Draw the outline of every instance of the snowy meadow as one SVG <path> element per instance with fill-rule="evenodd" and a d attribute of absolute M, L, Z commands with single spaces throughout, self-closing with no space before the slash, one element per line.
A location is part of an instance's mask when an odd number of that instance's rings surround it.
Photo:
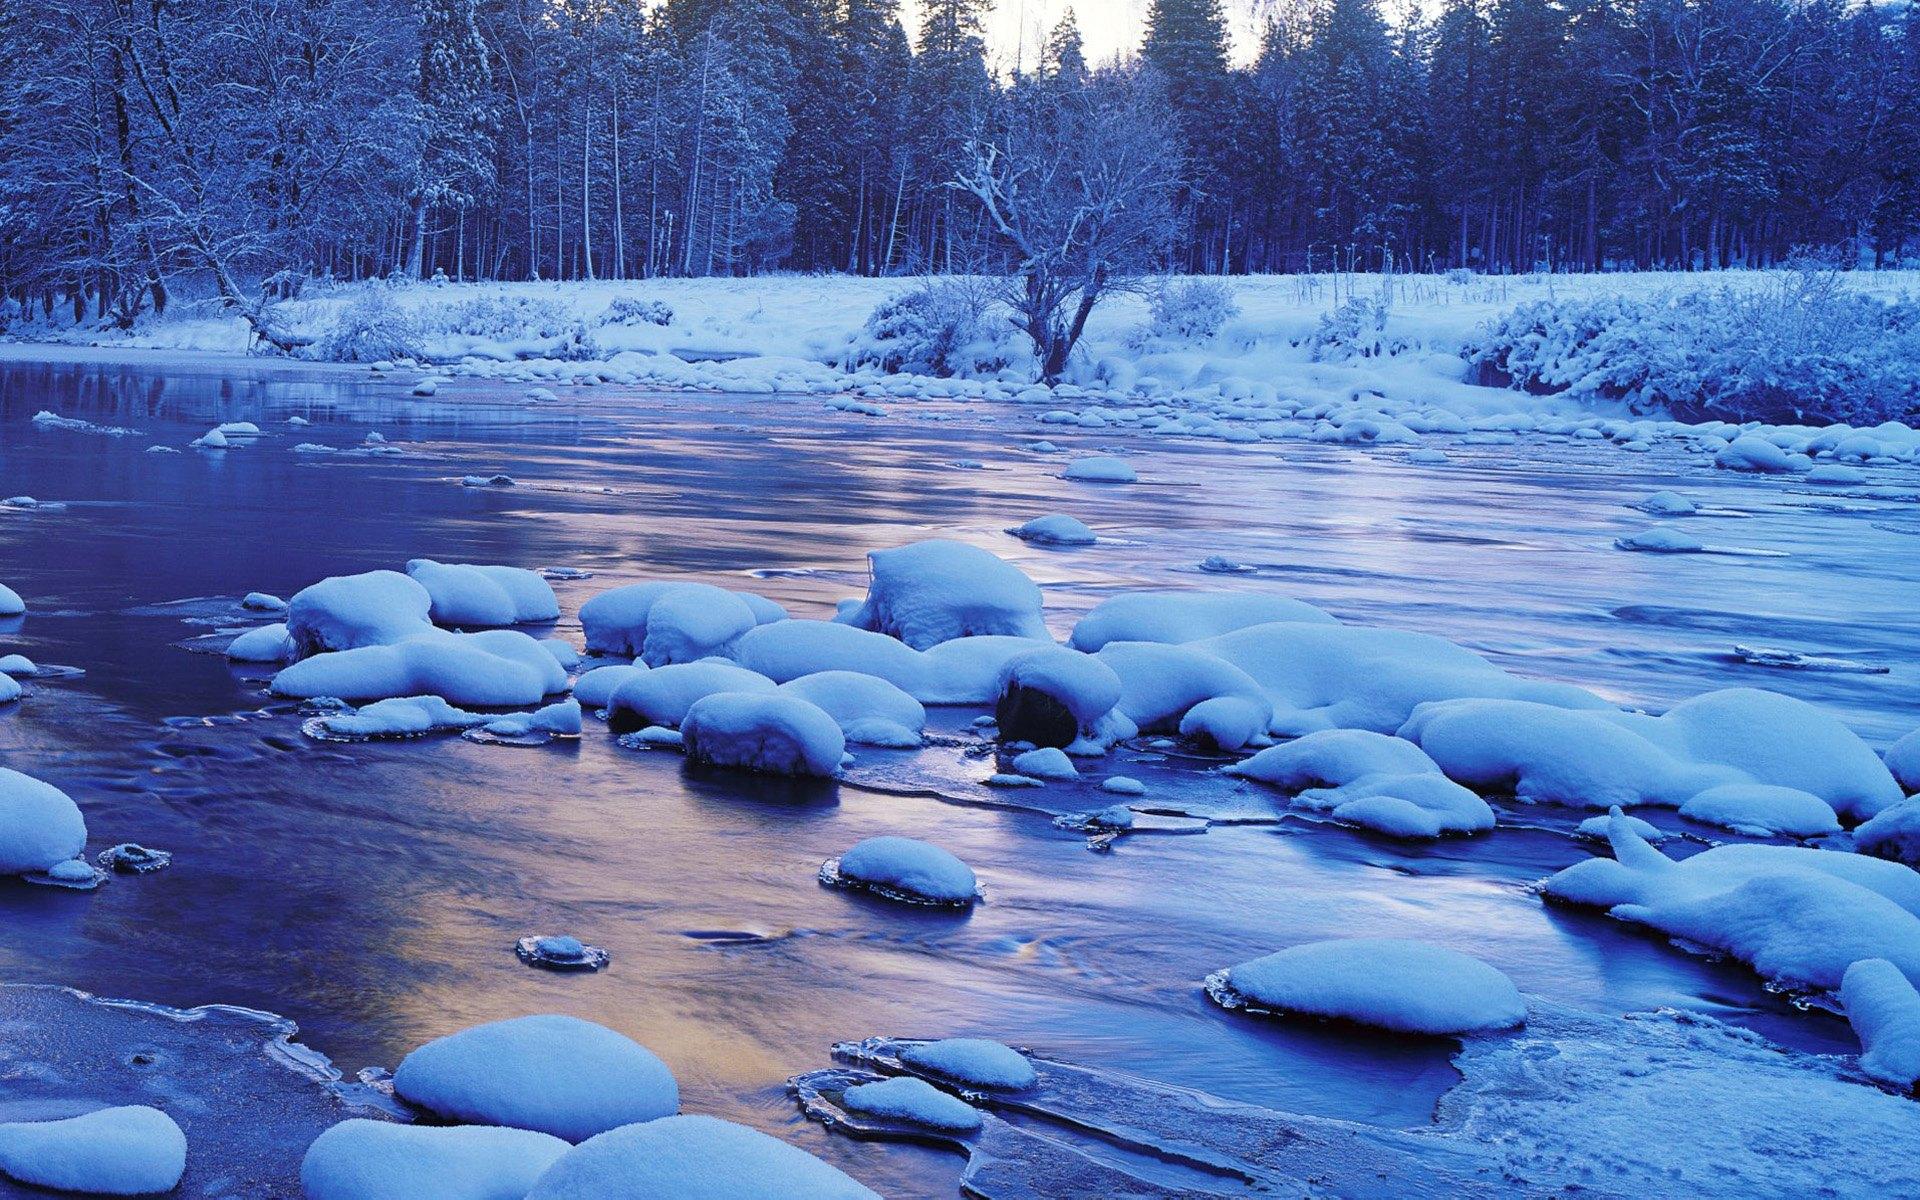
<path fill-rule="evenodd" d="M 1920 972 L 1920 628 L 1913 620 L 1920 436 L 1901 422 L 1730 421 L 1562 381 L 1512 387 L 1471 360 L 1529 304 L 1645 304 L 1708 287 L 1779 296 L 1776 275 L 1236 280 L 1216 329 L 1173 328 L 1152 288 L 1103 306 L 1060 385 L 1040 388 L 1019 358 L 943 376 L 898 368 L 875 313 L 923 283 L 794 277 L 617 285 L 355 285 L 286 304 L 315 360 L 243 358 L 245 323 L 183 304 L 110 340 L 0 346 L 6 701 L 4 965 L 15 1071 L 0 1089 L 0 1171 L 23 1184 L 111 1194 L 374 1197 L 1242 1195 L 1318 1185 L 1331 1194 L 1869 1195 L 1919 1188 Z M 397 344 L 372 363 L 319 360 L 372 305 Z M 1587 342 L 1541 334 L 1501 362 L 1570 363 Z M 1854 293 L 1897 304 L 1905 278 L 1848 276 Z"/>

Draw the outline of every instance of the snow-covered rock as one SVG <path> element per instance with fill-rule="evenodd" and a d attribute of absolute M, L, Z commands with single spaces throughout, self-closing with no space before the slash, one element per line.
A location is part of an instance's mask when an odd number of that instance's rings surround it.
<path fill-rule="evenodd" d="M 1794 464 L 1787 451 L 1757 434 L 1747 434 L 1734 439 L 1716 454 L 1715 464 L 1723 469 L 1761 473 L 1785 473 L 1794 469 Z"/>
<path fill-rule="evenodd" d="M 430 628 L 425 632 L 388 645 L 368 645 L 306 658 L 277 673 L 270 685 L 275 694 L 299 698 L 334 697 L 354 702 L 431 694 L 457 706 L 516 707 L 540 704 L 544 697 L 566 689 L 566 674 L 538 641 L 518 631 L 498 629 L 465 634 Z"/>
<path fill-rule="evenodd" d="M 612 1029 L 569 1016 L 546 1013 L 477 1025 L 419 1046 L 404 1058 L 392 1077 L 396 1096 L 449 1121 L 532 1129 L 575 1142 L 630 1123 L 653 1121 L 678 1111 L 679 1089 L 671 1070 L 645 1047 Z"/>
<path fill-rule="evenodd" d="M 488 717 L 457 708 L 436 696 L 417 696 L 384 699 L 364 706 L 353 712 L 329 714 L 316 718 L 317 727 L 336 738 L 359 739 L 412 737 L 438 731 L 469 729 L 487 723 Z"/>
<path fill-rule="evenodd" d="M 1831 806 L 1818 797 L 1799 789 L 1765 784 L 1725 784 L 1699 792 L 1680 805 L 1679 812 L 1683 817 L 1753 836 L 1783 835 L 1806 837 L 1838 832 L 1841 827 Z"/>
<path fill-rule="evenodd" d="M 1110 718 L 1122 692 L 1121 681 L 1109 665 L 1094 655 L 1050 644 L 1008 660 L 1000 679 L 995 715 L 1002 739 L 1029 742 L 1042 747 L 1071 747 L 1079 743 L 1100 751 L 1116 737 L 1130 735 L 1135 727 Z"/>
<path fill-rule="evenodd" d="M 1427 942 L 1384 938 L 1352 938 L 1304 943 L 1234 966 L 1209 980 L 1209 987 L 1224 1004 L 1235 1000 L 1277 1012 L 1350 1021 L 1402 1033 L 1456 1035 L 1505 1030 L 1525 1024 L 1527 1007 L 1516 987 L 1503 973 L 1475 957 Z"/>
<path fill-rule="evenodd" d="M 726 661 L 709 660 L 663 666 L 633 675 L 616 684 L 606 702 L 608 725 L 616 732 L 626 732 L 648 726 L 680 727 L 694 703 L 713 694 L 740 692 L 773 692 L 776 686 L 769 678 Z"/>
<path fill-rule="evenodd" d="M 1121 457 L 1102 455 L 1095 455 L 1073 459 L 1063 471 L 1061 477 L 1068 480 L 1107 483 L 1137 483 L 1138 475 L 1134 468 Z"/>
<path fill-rule="evenodd" d="M 284 613 L 288 606 L 286 601 L 275 595 L 257 591 L 246 594 L 241 601 L 242 607 L 250 611 L 277 614 Z"/>
<path fill-rule="evenodd" d="M 752 1129 L 705 1115 L 682 1115 L 630 1125 L 604 1133 L 578 1146 L 554 1164 L 526 1195 L 525 1200 L 815 1200 L 879 1200 L 878 1195 L 815 1156 Z"/>
<path fill-rule="evenodd" d="M 1904 791 L 1910 794 L 1920 794 L 1920 729 L 1916 729 L 1898 740 L 1887 750 L 1884 761 L 1889 770 Z"/>
<path fill-rule="evenodd" d="M 475 1125 L 443 1126 L 412 1125 L 352 1118 L 325 1130 L 310 1146 L 301 1164 L 301 1181 L 307 1200 L 520 1200 L 546 1170 L 572 1148 L 565 1140 L 532 1130 Z"/>
<path fill-rule="evenodd" d="M 795 696 L 754 692 L 722 692 L 703 697 L 690 705 L 680 723 L 686 752 L 693 760 L 775 774 L 829 778 L 837 772 L 845 750 L 845 737 L 834 718 L 815 705 Z M 624 692 L 616 692 L 616 704 Z"/>
<path fill-rule="evenodd" d="M 780 694 L 795 696 L 823 710 L 838 723 L 848 743 L 905 749 L 920 745 L 925 722 L 925 710 L 921 703 L 894 685 L 876 676 L 850 671 L 836 670 L 804 675 L 779 685 Z"/>
<path fill-rule="evenodd" d="M 939 1130 L 965 1132 L 980 1128 L 983 1123 L 981 1112 L 965 1102 L 917 1077 L 902 1076 L 850 1087 L 842 1094 L 842 1102 L 849 1111 L 916 1124 Z"/>
<path fill-rule="evenodd" d="M 1043 747 L 1024 752 L 1015 756 L 1010 765 L 1014 772 L 1025 777 L 1046 780 L 1063 780 L 1077 778 L 1078 772 L 1071 759 L 1062 749 L 1055 747 Z"/>
<path fill-rule="evenodd" d="M 248 630 L 235 638 L 228 646 L 226 652 L 228 658 L 239 662 L 278 663 L 292 661 L 299 652 L 285 623 L 273 623 Z"/>
<path fill-rule="evenodd" d="M 1075 625 L 1069 641 L 1074 648 L 1091 653 L 1114 641 L 1136 641 L 1180 644 L 1214 637 L 1252 626 L 1276 622 L 1337 623 L 1331 615 L 1314 606 L 1283 595 L 1249 592 L 1128 592 L 1102 601 Z"/>
<path fill-rule="evenodd" d="M 22 615 L 26 610 L 25 602 L 15 590 L 0 583 L 0 617 L 10 617 Z"/>
<path fill-rule="evenodd" d="M 1258 735 L 1264 735 L 1271 721 L 1272 706 L 1263 688 L 1245 670 L 1195 647 L 1124 641 L 1105 644 L 1096 655 L 1121 680 L 1121 696 L 1115 709 L 1141 732 L 1179 731 L 1190 736 L 1203 735 L 1223 750 L 1238 750 Z M 1185 717 L 1206 707 L 1205 720 L 1187 724 Z"/>
<path fill-rule="evenodd" d="M 1856 828 L 1854 832 L 1855 845 L 1863 853 L 1920 867 L 1920 796 L 1915 796 L 1886 808 Z"/>
<path fill-rule="evenodd" d="M 444 564 L 425 558 L 408 561 L 407 574 L 426 588 L 430 597 L 430 618 L 438 625 L 485 628 L 554 620 L 559 614 L 559 605 L 550 584 L 534 570 L 489 564 Z"/>
<path fill-rule="evenodd" d="M 0 874 L 26 874 L 46 872 L 60 864 L 78 857 L 84 849 L 87 835 L 85 821 L 77 805 L 60 789 L 16 770 L 0 767 Z"/>
<path fill-rule="evenodd" d="M 906 1045 L 900 1053 L 901 1060 L 909 1065 L 948 1080 L 976 1087 L 1009 1090 L 1023 1090 L 1037 1083 L 1037 1072 L 1025 1055 L 1001 1043 L 989 1039 L 962 1037 Z"/>
<path fill-rule="evenodd" d="M 388 570 L 378 570 L 357 575 L 330 577 L 297 592 L 288 604 L 287 629 L 301 655 L 389 644 L 431 631 L 431 597 L 426 588 L 406 574 Z"/>
<path fill-rule="evenodd" d="M 845 617 L 845 624 L 895 637 L 920 651 L 953 639 L 987 634 L 1042 639 L 1049 636 L 1041 616 L 1041 591 L 1021 570 L 985 550 L 953 540 L 931 539 L 892 549 L 869 552 L 872 578 L 865 602 Z"/>
<path fill-rule="evenodd" d="M 840 855 L 835 872 L 840 880 L 920 902 L 953 905 L 971 904 L 980 892 L 974 872 L 955 855 L 928 842 L 897 836 L 878 836 L 861 841 Z"/>
<path fill-rule="evenodd" d="M 1365 730 L 1326 730 L 1260 751 L 1251 758 L 1226 768 L 1228 773 L 1264 782 L 1294 794 L 1293 801 L 1298 806 L 1330 814 L 1336 820 L 1395 837 L 1423 839 L 1483 832 L 1495 826 L 1495 814 L 1481 797 L 1445 777 L 1429 756 L 1407 741 Z"/>
<path fill-rule="evenodd" d="M 163 1111 L 145 1105 L 107 1108 L 64 1120 L 0 1123 L 0 1174 L 36 1187 L 90 1195 L 137 1196 L 169 1192 L 178 1185 L 185 1171 L 187 1141 L 178 1124 Z"/>
<path fill-rule="evenodd" d="M 591 709 L 603 708 L 609 703 L 612 693 L 623 683 L 646 673 L 648 668 L 641 665 L 610 665 L 595 668 L 584 673 L 574 681 L 573 696 L 584 706 Z"/>
<path fill-rule="evenodd" d="M 1701 540 L 1680 530 L 1667 526 L 1657 526 L 1618 537 L 1614 544 L 1620 550 L 1660 553 L 1703 553 L 1707 548 Z"/>
<path fill-rule="evenodd" d="M 688 663 L 727 652 L 736 640 L 761 622 L 755 607 L 745 596 L 709 584 L 681 581 L 655 581 L 603 591 L 582 605 L 579 613 L 589 653 L 638 657 L 648 666 Z"/>
<path fill-rule="evenodd" d="M 1059 546 L 1082 546 L 1096 544 L 1097 537 L 1093 530 L 1075 517 L 1055 513 L 1033 518 L 1006 531 L 1013 536 L 1033 544 Z"/>
<path fill-rule="evenodd" d="M 1843 976 L 1840 991 L 1841 1006 L 1861 1043 L 1860 1067 L 1870 1078 L 1908 1093 L 1920 1087 L 1920 993 L 1896 965 L 1883 959 L 1864 959 L 1850 964 Z"/>

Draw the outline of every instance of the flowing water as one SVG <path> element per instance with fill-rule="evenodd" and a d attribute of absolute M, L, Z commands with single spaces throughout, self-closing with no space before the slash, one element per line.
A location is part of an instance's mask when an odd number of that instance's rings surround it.
<path fill-rule="evenodd" d="M 1675 447 L 1640 455 L 1573 441 L 1443 445 L 1452 464 L 1415 468 L 1393 450 L 1144 441 L 1038 426 L 1022 408 L 902 402 L 884 419 L 830 411 L 815 397 L 632 394 L 612 387 L 564 388 L 560 404 L 535 404 L 509 385 L 455 382 L 429 400 L 361 372 L 130 359 L 105 363 L 0 361 L 0 494 L 37 497 L 40 508 L 0 508 L 0 580 L 28 598 L 29 614 L 0 628 L 0 649 L 85 672 L 41 681 L 0 715 L 0 762 L 62 786 L 85 810 L 94 850 L 128 840 L 173 851 L 173 867 L 81 894 L 0 881 L 0 977 L 177 1007 L 224 1004 L 282 1014 L 343 1072 L 392 1065 L 414 1045 L 479 1021 L 557 1009 L 613 1025 L 661 1053 L 682 1080 L 684 1107 L 754 1124 L 816 1152 L 889 1195 L 953 1195 L 964 1160 L 940 1148 L 839 1138 L 799 1115 L 785 1082 L 830 1064 L 833 1043 L 872 1036 L 991 1035 L 1060 1060 L 1300 1114 L 1417 1129 L 1456 1078 L 1446 1046 L 1223 1013 L 1200 989 L 1206 973 L 1300 940 L 1353 934 L 1427 937 L 1474 951 L 1539 998 L 1605 1014 L 1674 1006 L 1718 1014 L 1801 1050 L 1851 1050 L 1844 1024 L 1782 1003 L 1739 966 L 1692 957 L 1602 917 L 1543 907 L 1528 885 L 1594 851 L 1564 833 L 1569 816 L 1506 809 L 1491 837 L 1413 846 L 1284 816 L 1283 801 L 1178 759 L 1123 748 L 1081 782 L 1008 795 L 981 787 L 992 757 L 961 745 L 861 754 L 846 783 L 805 786 L 686 766 L 677 754 L 623 750 L 593 720 L 581 741 L 528 749 L 443 738 L 339 746 L 302 737 L 299 716 L 208 648 L 251 622 L 237 598 L 426 557 L 594 572 L 556 585 L 572 640 L 579 603 L 603 588 L 664 576 L 757 590 L 810 617 L 864 588 L 864 551 L 936 534 L 971 540 L 1017 563 L 1045 587 L 1056 632 L 1105 595 L 1136 588 L 1209 587 L 1280 589 L 1351 620 L 1441 633 L 1525 674 L 1581 683 L 1623 703 L 1657 708 L 1715 686 L 1767 686 L 1830 706 L 1876 745 L 1906 732 L 1920 709 L 1920 623 L 1913 620 L 1920 474 L 1882 471 L 1843 497 L 1712 470 Z M 856 840 L 889 831 L 937 841 L 977 869 L 989 900 L 966 915 L 919 910 L 821 887 L 816 868 Z M 1192 836 L 1134 836 L 1099 854 L 1051 815 L 1105 806 L 1104 773 L 1142 777 L 1155 803 L 1236 817 Z M 1665 487 L 1749 516 L 1691 519 L 1684 528 L 1713 544 L 1787 552 L 1785 557 L 1628 554 L 1611 541 L 1653 522 L 1623 505 Z M 190 1194 L 289 1195 L 303 1142 L 259 1134 L 260 1183 L 240 1186 L 197 1159 Z M 613 953 L 605 973 L 562 976 L 528 969 L 511 952 L 519 936 L 571 932 Z M 1041 436 L 1074 451 L 1122 448 L 1141 472 L 1138 486 L 1065 483 Z M 1027 547 L 1001 530 L 1049 510 L 1080 516 L 1104 536 L 1094 548 Z M 1891 666 L 1888 674 L 1791 672 L 1738 661 L 1735 642 Z M 147 453 L 235 419 L 258 422 L 266 436 L 226 452 Z M 376 429 L 404 454 L 298 454 L 300 441 L 355 448 Z M 137 435 L 37 426 L 40 409 Z M 972 710 L 935 710 L 935 726 L 965 743 Z M 0 1111 L 46 1095 L 0 1075 Z M 1211 553 L 1257 568 L 1231 577 L 1195 569 Z M 498 473 L 516 487 L 461 487 L 461 476 Z"/>

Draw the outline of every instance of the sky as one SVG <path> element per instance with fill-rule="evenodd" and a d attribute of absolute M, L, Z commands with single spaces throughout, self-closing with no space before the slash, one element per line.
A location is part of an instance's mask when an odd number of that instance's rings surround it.
<path fill-rule="evenodd" d="M 988 27 L 990 51 L 996 67 L 1007 69 L 1033 61 L 1046 37 L 1068 7 L 1074 9 L 1091 63 L 1103 63 L 1138 50 L 1149 0 L 997 0 Z M 1252 0 L 1226 0 L 1226 7 L 1235 38 L 1235 60 L 1250 58 L 1252 51 Z M 910 0 L 905 6 L 910 28 L 917 19 L 916 5 Z"/>

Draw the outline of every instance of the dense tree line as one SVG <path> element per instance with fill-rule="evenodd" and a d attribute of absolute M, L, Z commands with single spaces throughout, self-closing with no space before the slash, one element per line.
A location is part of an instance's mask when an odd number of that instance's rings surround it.
<path fill-rule="evenodd" d="M 1070 13 L 1024 77 L 991 71 L 982 29 L 990 0 L 924 0 L 913 36 L 889 0 L 0 0 L 0 286 L 22 303 L 62 303 L 125 320 L 166 301 L 168 279 L 188 271 L 259 314 L 260 280 L 279 296 L 310 275 L 566 279 L 751 273 L 775 268 L 882 273 L 1007 269 L 1019 258 L 1002 220 L 961 182 L 983 146 L 1033 127 L 1035 96 L 1080 111 L 1152 113 L 1173 184 L 1159 265 L 1198 272 L 1465 267 L 1492 271 L 1771 263 L 1804 244 L 1838 245 L 1891 262 L 1920 244 L 1920 13 L 1833 0 L 1448 0 L 1429 17 L 1384 14 L 1378 0 L 1281 0 L 1264 8 L 1259 53 L 1245 66 L 1230 61 L 1221 0 L 1153 0 L 1139 54 L 1126 64 L 1088 64 Z"/>

